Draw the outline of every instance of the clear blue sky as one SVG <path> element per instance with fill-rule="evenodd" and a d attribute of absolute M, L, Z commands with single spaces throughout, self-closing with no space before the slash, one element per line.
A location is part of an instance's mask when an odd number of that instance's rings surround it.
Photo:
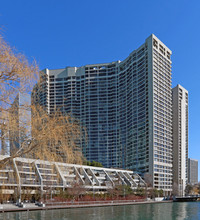
<path fill-rule="evenodd" d="M 0 23 L 1 31 L 5 39 L 13 46 L 30 58 L 34 57 L 38 62 L 41 69 L 48 68 L 52 69 L 61 68 L 68 66 L 79 66 L 87 64 L 100 63 L 121 60 L 127 57 L 129 53 L 141 45 L 152 32 L 171 49 L 173 53 L 172 60 L 173 87 L 180 84 L 189 91 L 189 157 L 199 160 L 200 165 L 200 71 L 200 1 L 196 0 L 191 1 L 185 0 L 167 0 L 163 1 L 159 0 L 125 0 L 123 1 L 115 0 L 35 0 L 31 1 L 27 0 L 8 0 L 6 1 L 1 1 L 0 12 Z"/>

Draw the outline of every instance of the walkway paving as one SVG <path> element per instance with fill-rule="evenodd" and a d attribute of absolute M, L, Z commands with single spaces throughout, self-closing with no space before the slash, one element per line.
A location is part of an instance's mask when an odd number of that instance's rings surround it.
<path fill-rule="evenodd" d="M 52 205 L 44 207 L 39 207 L 37 206 L 33 203 L 27 203 L 24 208 L 20 208 L 17 206 L 13 204 L 0 204 L 0 212 L 7 212 L 26 211 L 42 210 L 57 209 L 62 209 L 77 208 L 96 207 L 106 206 L 110 206 L 129 205 L 135 205 L 144 204 L 161 203 L 165 203 L 172 202 L 171 200 L 169 201 L 152 201 L 134 202 L 123 202 L 113 203 L 112 201 L 109 203 L 100 203 L 80 204 L 62 205 Z"/>

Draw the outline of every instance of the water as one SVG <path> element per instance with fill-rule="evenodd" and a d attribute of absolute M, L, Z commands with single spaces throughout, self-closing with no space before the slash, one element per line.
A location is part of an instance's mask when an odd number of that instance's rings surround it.
<path fill-rule="evenodd" d="M 190 202 L 188 203 L 170 203 L 154 204 L 134 205 L 130 205 L 110 207 L 81 208 L 73 209 L 63 209 L 57 210 L 37 211 L 21 212 L 9 213 L 0 213 L 0 219 L 5 220 L 9 219 L 10 220 L 127 220 L 131 219 L 144 220 L 184 220 L 182 219 L 195 220 L 200 219 L 200 202 Z"/>

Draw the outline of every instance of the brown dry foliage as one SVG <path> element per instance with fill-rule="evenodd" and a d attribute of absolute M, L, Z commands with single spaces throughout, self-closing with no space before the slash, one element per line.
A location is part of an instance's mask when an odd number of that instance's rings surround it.
<path fill-rule="evenodd" d="M 15 148 L 14 152 L 13 157 L 20 157 L 18 156 L 43 160 L 55 161 L 71 163 L 75 163 L 82 164 L 83 158 L 79 144 L 82 138 L 82 134 L 84 133 L 84 129 L 81 130 L 81 127 L 77 121 L 68 115 L 64 115 L 57 111 L 54 114 L 48 115 L 43 107 L 38 105 L 38 106 L 31 105 L 30 108 L 31 108 L 32 116 L 31 121 L 27 120 L 24 124 L 22 123 L 19 129 L 17 120 L 15 120 L 15 112 L 13 117 L 9 113 L 12 128 L 16 129 L 21 133 L 23 133 L 23 141 L 20 149 Z M 31 125 L 31 135 L 28 129 Z M 27 111 L 22 111 L 25 113 Z M 18 135 L 18 132 L 15 133 Z"/>
<path fill-rule="evenodd" d="M 33 86 L 38 77 L 38 67 L 34 61 L 31 65 L 29 62 L 23 54 L 18 53 L 12 48 L 4 41 L 2 36 L 0 34 L 0 110 L 1 116 L 10 106 L 19 92 L 23 93 L 27 93 L 31 91 L 32 91 Z"/>
<path fill-rule="evenodd" d="M 83 156 L 82 157 L 81 149 L 78 147 L 82 137 L 82 129 L 77 121 L 76 121 L 69 116 L 60 114 L 58 111 L 49 116 L 43 107 L 27 104 L 19 107 L 12 104 L 15 101 L 16 97 L 19 93 L 24 94 L 30 94 L 36 81 L 38 78 L 38 68 L 35 62 L 31 65 L 24 55 L 15 52 L 15 50 L 8 45 L 0 35 L 0 125 L 6 123 L 6 128 L 4 129 L 4 133 L 8 133 L 8 131 L 12 131 L 13 133 L 12 137 L 7 137 L 15 140 L 15 132 L 17 137 L 19 133 L 23 133 L 23 141 L 18 149 L 9 157 L 1 160 L 0 165 L 4 165 L 12 159 L 16 157 L 29 157 L 39 159 L 54 161 L 59 161 L 71 163 L 77 163 L 81 164 Z M 5 138 L 5 134 L 0 133 L 0 142 Z M 19 122 L 19 118 L 17 115 L 20 109 L 20 113 L 23 120 Z M 31 111 L 32 115 L 31 120 L 28 119 Z M 31 128 L 31 135 L 30 132 L 30 126 Z"/>
<path fill-rule="evenodd" d="M 78 122 L 76 121 L 68 115 L 64 115 L 57 111 L 49 116 L 41 106 L 33 107 L 32 105 L 32 139 L 31 150 L 30 154 L 27 150 L 28 155 L 34 158 L 39 159 L 54 161 L 58 161 L 70 163 L 75 163 L 82 164 L 83 157 L 80 148 L 78 144 L 82 138 L 81 128 Z"/>
<path fill-rule="evenodd" d="M 79 184 L 78 181 L 74 181 L 76 182 L 72 182 L 71 186 L 72 187 L 67 189 L 67 194 L 73 197 L 74 201 L 76 199 L 79 199 L 80 195 L 84 195 L 86 193 L 86 189 L 85 189 L 84 185 Z"/>

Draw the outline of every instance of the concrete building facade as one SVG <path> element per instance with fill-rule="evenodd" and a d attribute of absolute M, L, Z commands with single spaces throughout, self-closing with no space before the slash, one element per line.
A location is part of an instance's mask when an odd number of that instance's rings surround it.
<path fill-rule="evenodd" d="M 107 63 L 87 65 L 80 67 L 68 67 L 64 69 L 59 69 L 53 70 L 45 69 L 41 75 L 42 79 L 42 83 L 35 87 L 32 97 L 35 102 L 40 103 L 45 106 L 48 113 L 52 114 L 57 108 L 64 113 L 69 113 L 74 117 L 79 119 L 82 125 L 87 128 L 88 137 L 87 144 L 83 140 L 82 149 L 84 154 L 89 161 L 93 160 L 101 162 L 106 167 L 117 167 L 130 169 L 142 175 L 147 173 L 150 178 L 151 185 L 159 189 L 169 192 L 172 190 L 172 100 L 171 77 L 171 50 L 164 45 L 153 33 L 139 48 L 135 50 L 123 61 L 119 61 Z"/>
<path fill-rule="evenodd" d="M 11 195 L 16 193 L 16 189 L 18 189 L 20 193 L 27 193 L 26 190 L 31 188 L 32 194 L 36 194 L 39 189 L 42 194 L 50 190 L 60 189 L 64 190 L 72 188 L 77 184 L 88 192 L 91 191 L 95 192 L 106 191 L 116 186 L 121 185 L 129 186 L 134 190 L 138 188 L 138 187 L 145 188 L 146 184 L 142 178 L 136 173 L 132 171 L 89 166 L 80 165 L 46 161 L 18 157 L 10 160 L 6 167 L 0 170 L 0 186 L 1 194 L 9 194 Z M 0 155 L 0 161 L 8 156 Z"/>
<path fill-rule="evenodd" d="M 188 161 L 188 183 L 190 184 L 194 184 L 198 183 L 198 160 L 193 159 L 189 158 Z"/>
<path fill-rule="evenodd" d="M 172 89 L 173 109 L 172 107 L 173 113 L 173 180 L 174 184 L 178 186 L 179 195 L 184 195 L 185 193 L 185 188 L 187 184 L 188 180 L 188 91 L 180 85 L 177 85 L 176 87 Z"/>
<path fill-rule="evenodd" d="M 14 155 L 14 154 L 21 146 L 24 140 L 30 138 L 31 134 L 31 112 L 30 108 L 31 102 L 31 95 L 29 94 L 25 94 L 19 93 L 16 97 L 14 101 L 9 110 L 9 143 L 10 155 Z"/>
<path fill-rule="evenodd" d="M 177 85 L 176 87 L 172 89 L 173 99 L 173 182 L 178 186 L 179 194 L 180 195 L 184 195 L 186 184 L 187 186 L 188 174 L 188 91 L 180 85 Z"/>
<path fill-rule="evenodd" d="M 0 122 L 0 138 L 1 136 L 0 141 L 0 154 L 3 155 L 7 155 L 9 150 L 8 147 L 8 137 L 9 139 L 8 130 L 8 123 L 4 122 Z"/>

